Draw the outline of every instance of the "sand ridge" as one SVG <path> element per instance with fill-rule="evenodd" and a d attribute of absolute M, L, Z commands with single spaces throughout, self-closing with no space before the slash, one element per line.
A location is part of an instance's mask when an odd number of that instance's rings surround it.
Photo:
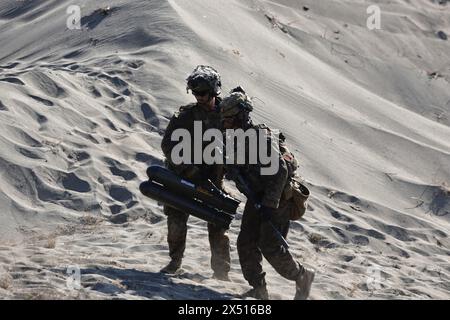
<path fill-rule="evenodd" d="M 448 6 L 429 1 L 377 1 L 382 10 L 381 30 L 368 31 L 366 24 L 368 2 L 340 1 L 247 0 L 243 1 L 172 0 L 164 1 L 81 1 L 81 30 L 68 30 L 66 25 L 68 1 L 6 1 L 0 3 L 0 206 L 0 297 L 10 299 L 233 299 L 249 287 L 241 275 L 235 244 L 239 229 L 242 207 L 231 227 L 232 266 L 230 283 L 211 279 L 206 223 L 191 217 L 182 274 L 169 278 L 158 271 L 168 260 L 166 219 L 159 204 L 139 194 L 139 183 L 145 179 L 145 169 L 151 164 L 162 164 L 161 137 L 174 110 L 194 100 L 186 93 L 184 80 L 197 64 L 210 64 L 221 72 L 225 93 L 240 83 L 255 100 L 254 118 L 286 133 L 289 145 L 300 159 L 300 172 L 313 193 L 305 219 L 292 223 L 288 239 L 295 257 L 318 270 L 311 299 L 449 299 L 450 282 L 450 218 L 450 99 L 448 92 L 450 77 L 449 42 L 438 37 L 438 31 L 450 34 Z M 292 299 L 295 285 L 282 278 L 265 262 L 271 299 Z M 73 290 L 68 269 L 78 268 L 82 286 Z M 111 7 L 106 16 L 98 8 Z M 232 192 L 238 193 L 232 184 L 227 185 Z"/>

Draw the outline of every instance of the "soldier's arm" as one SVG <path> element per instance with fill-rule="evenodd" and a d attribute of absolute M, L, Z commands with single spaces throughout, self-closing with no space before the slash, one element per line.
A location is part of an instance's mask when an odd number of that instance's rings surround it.
<path fill-rule="evenodd" d="M 175 164 L 172 160 L 171 154 L 173 147 L 179 143 L 179 141 L 171 141 L 172 134 L 175 130 L 183 128 L 183 123 L 188 122 L 187 115 L 184 113 L 176 112 L 171 119 L 167 127 L 162 140 L 161 144 L 161 148 L 167 161 L 170 165 L 170 166 L 177 174 L 181 174 L 188 169 L 192 165 L 186 164 Z"/>
<path fill-rule="evenodd" d="M 288 178 L 288 169 L 287 164 L 280 152 L 279 148 L 275 148 L 274 142 L 278 145 L 279 141 L 274 139 L 274 135 L 269 134 L 267 138 L 268 146 L 268 150 L 273 153 L 277 154 L 278 165 L 276 171 L 273 175 L 261 175 L 261 178 L 264 188 L 263 196 L 261 201 L 261 205 L 266 206 L 272 208 L 278 208 L 281 197 L 286 183 Z"/>
<path fill-rule="evenodd" d="M 262 176 L 264 187 L 264 191 L 263 196 L 261 201 L 261 205 L 273 208 L 278 208 L 279 204 L 288 176 L 288 171 L 286 163 L 283 158 L 279 157 L 279 164 L 277 172 L 273 175 Z"/>
<path fill-rule="evenodd" d="M 226 178 L 226 179 L 234 182 L 236 187 L 238 191 L 247 196 L 248 196 L 248 191 L 250 190 L 247 190 L 246 186 L 241 185 L 240 179 L 238 179 L 238 175 L 242 175 L 241 174 L 239 170 L 236 166 L 232 165 L 225 165 L 223 166 L 224 170 L 224 178 Z"/>
<path fill-rule="evenodd" d="M 214 164 L 214 176 L 213 183 L 220 189 L 224 190 L 224 185 L 223 181 L 225 176 L 225 169 L 224 165 L 220 164 L 216 164 L 215 166 Z"/>

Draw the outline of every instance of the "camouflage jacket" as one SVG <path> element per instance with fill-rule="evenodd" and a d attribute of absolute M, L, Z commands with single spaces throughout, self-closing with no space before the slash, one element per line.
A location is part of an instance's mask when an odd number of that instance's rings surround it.
<path fill-rule="evenodd" d="M 180 142 L 171 140 L 172 133 L 177 129 L 184 129 L 188 130 L 191 136 L 191 148 L 192 152 L 191 157 L 193 164 L 194 156 L 194 145 L 194 121 L 202 121 L 202 135 L 207 129 L 220 127 L 220 113 L 218 107 L 221 99 L 216 97 L 216 110 L 208 111 L 199 106 L 195 103 L 180 107 L 179 111 L 175 112 L 168 125 L 162 140 L 161 147 L 166 159 L 166 163 L 167 167 L 182 177 L 187 178 L 186 174 L 193 166 L 197 166 L 200 170 L 202 179 L 209 179 L 219 187 L 222 187 L 223 179 L 223 165 L 191 164 L 175 164 L 171 158 L 171 153 L 174 146 Z M 203 142 L 203 148 L 209 143 L 210 142 Z M 200 139 L 203 137 L 198 137 L 196 138 Z"/>
<path fill-rule="evenodd" d="M 275 173 L 270 175 L 265 175 L 261 174 L 261 169 L 269 166 L 261 164 L 259 157 L 256 164 L 242 164 L 225 165 L 225 170 L 228 178 L 234 181 L 237 187 L 242 193 L 246 194 L 248 188 L 256 200 L 262 205 L 274 208 L 278 208 L 283 192 L 290 179 L 294 174 L 297 164 L 292 162 L 288 155 L 292 155 L 287 149 L 284 143 L 284 137 L 281 133 L 279 137 L 275 136 L 273 132 L 265 125 L 255 125 L 251 128 L 258 130 L 260 129 L 265 130 L 265 135 L 261 137 L 267 140 L 267 152 L 275 152 L 278 161 L 275 169 Z M 258 141 L 256 150 L 252 150 L 248 142 L 246 142 L 245 147 L 246 159 L 248 159 L 248 153 L 257 151 L 259 155 L 259 139 L 262 138 L 258 136 Z M 279 143 L 279 148 L 274 148 L 275 143 Z M 238 180 L 237 175 L 241 176 L 243 181 Z M 242 181 L 245 185 L 242 185 Z"/>

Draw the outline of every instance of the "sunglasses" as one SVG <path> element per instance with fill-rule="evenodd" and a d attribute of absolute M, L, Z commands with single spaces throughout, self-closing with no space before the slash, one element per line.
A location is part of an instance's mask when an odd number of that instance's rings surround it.
<path fill-rule="evenodd" d="M 195 96 L 199 96 L 201 97 L 206 95 L 210 92 L 207 90 L 205 91 L 192 91 L 193 95 Z"/>

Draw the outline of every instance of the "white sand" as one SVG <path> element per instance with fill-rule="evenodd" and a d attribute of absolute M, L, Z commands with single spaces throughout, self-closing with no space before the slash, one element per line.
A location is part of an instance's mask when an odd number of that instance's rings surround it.
<path fill-rule="evenodd" d="M 66 29 L 68 0 L 0 1 L 0 233 L 0 298 L 201 299 L 229 299 L 249 288 L 242 276 L 235 246 L 241 215 L 231 225 L 232 261 L 231 284 L 211 279 L 206 223 L 191 217 L 183 274 L 171 278 L 157 273 L 168 261 L 166 221 L 159 204 L 139 194 L 138 184 L 145 179 L 146 166 L 161 163 L 160 140 L 169 119 L 178 106 L 194 101 L 185 91 L 185 78 L 197 64 L 212 64 L 222 74 L 224 93 L 240 83 L 256 101 L 255 119 L 285 132 L 301 163 L 300 172 L 311 187 L 312 197 L 304 220 L 292 223 L 289 239 L 294 257 L 318 270 L 310 298 L 315 299 L 450 299 L 450 93 L 450 43 L 437 37 L 438 30 L 450 35 L 450 6 L 428 1 L 376 1 L 382 10 L 381 30 L 368 31 L 366 7 L 375 1 L 341 0 L 332 1 L 256 0 L 81 1 L 82 30 Z M 265 263 L 271 299 L 292 299 L 295 287 Z M 81 268 L 81 290 L 69 290 L 67 268 L 73 266 Z M 93 11 L 111 5 L 111 14 L 103 16 Z"/>

